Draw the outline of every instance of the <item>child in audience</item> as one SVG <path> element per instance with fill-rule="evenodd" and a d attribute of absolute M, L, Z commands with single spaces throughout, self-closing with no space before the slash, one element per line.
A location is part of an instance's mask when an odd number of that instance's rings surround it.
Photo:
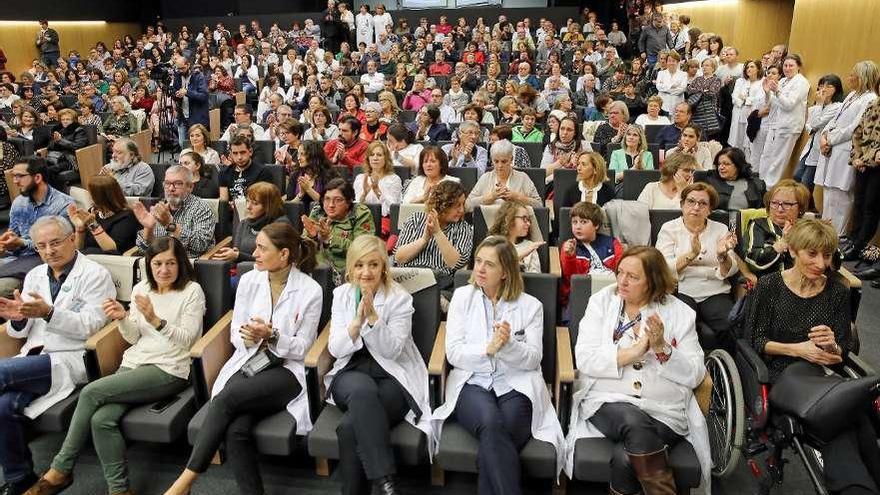
<path fill-rule="evenodd" d="M 593 275 L 603 273 L 613 276 L 614 271 L 623 253 L 623 246 L 619 240 L 609 235 L 598 233 L 602 227 L 604 214 L 603 210 L 596 204 L 582 201 L 575 204 L 571 210 L 571 229 L 573 238 L 565 241 L 562 245 L 560 251 L 560 261 L 562 276 L 562 281 L 560 291 L 560 299 L 563 309 L 563 321 L 567 322 L 570 309 L 568 304 L 571 287 L 571 276 L 581 274 L 589 274 Z"/>

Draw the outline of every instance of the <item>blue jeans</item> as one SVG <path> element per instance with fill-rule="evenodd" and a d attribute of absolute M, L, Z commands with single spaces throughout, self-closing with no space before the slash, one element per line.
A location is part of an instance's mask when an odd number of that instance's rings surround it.
<path fill-rule="evenodd" d="M 33 472 L 33 462 L 25 436 L 25 419 L 21 412 L 35 399 L 47 393 L 51 386 L 51 363 L 49 355 L 42 355 L 0 360 L 0 465 L 4 472 L 4 479 L 8 482 L 20 481 Z"/>

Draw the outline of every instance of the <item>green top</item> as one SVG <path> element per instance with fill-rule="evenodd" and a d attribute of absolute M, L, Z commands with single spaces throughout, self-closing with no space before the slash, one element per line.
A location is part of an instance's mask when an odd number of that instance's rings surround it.
<path fill-rule="evenodd" d="M 535 127 L 527 134 L 524 135 L 523 132 L 522 126 L 515 126 L 512 131 L 512 142 L 539 142 L 537 143 L 543 142 L 544 137 L 544 133 L 539 129 Z"/>
<path fill-rule="evenodd" d="M 364 234 L 375 234 L 375 226 L 371 211 L 367 206 L 361 203 L 354 203 L 347 217 L 341 220 L 331 220 L 330 229 L 330 239 L 323 243 L 319 242 L 319 261 L 329 263 L 337 272 L 341 273 L 345 272 L 346 253 L 352 242 L 358 236 Z M 315 221 L 319 221 L 327 216 L 319 202 L 315 202 L 309 217 Z M 308 232 L 304 230 L 302 235 L 309 237 Z"/>
<path fill-rule="evenodd" d="M 612 152 L 609 166 L 608 169 L 616 172 L 622 172 L 631 168 L 628 166 L 626 154 L 623 149 L 617 149 Z M 654 170 L 653 157 L 652 153 L 650 151 L 646 150 L 642 152 L 642 169 L 647 170 Z"/>

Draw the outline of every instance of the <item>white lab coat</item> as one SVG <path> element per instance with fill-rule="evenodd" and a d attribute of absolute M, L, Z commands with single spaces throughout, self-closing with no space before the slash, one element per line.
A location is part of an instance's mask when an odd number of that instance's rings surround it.
<path fill-rule="evenodd" d="M 852 134 L 861 121 L 862 115 L 867 108 L 876 100 L 877 96 L 872 90 L 859 95 L 852 91 L 840 106 L 836 115 L 825 127 L 821 132 L 826 134 L 828 142 L 832 147 L 830 156 L 820 156 L 816 170 L 815 183 L 824 187 L 831 187 L 846 191 L 850 191 L 855 179 L 854 169 L 850 165 L 850 156 L 852 148 Z M 819 146 L 819 138 L 817 136 L 815 146 Z"/>
<path fill-rule="evenodd" d="M 374 33 L 376 42 L 378 42 L 381 33 L 385 33 L 386 31 L 385 25 L 393 25 L 393 21 L 391 16 L 387 11 L 381 15 L 377 14 L 373 15 Z"/>
<path fill-rule="evenodd" d="M 374 32 L 372 15 L 363 13 L 360 13 L 355 16 L 356 32 L 356 36 L 357 44 L 364 42 L 367 46 L 373 42 L 373 30 Z M 356 51 L 357 46 L 351 47 L 352 51 Z"/>
<path fill-rule="evenodd" d="M 751 142 L 746 135 L 747 123 L 749 116 L 765 98 L 765 94 L 762 85 L 762 78 L 752 82 L 745 78 L 737 78 L 732 94 L 733 108 L 731 118 L 730 136 L 728 140 L 732 146 L 742 148 L 748 158 L 750 154 Z"/>
<path fill-rule="evenodd" d="M 233 317 L 230 330 L 230 339 L 235 351 L 222 368 L 213 386 L 212 398 L 221 392 L 228 381 L 259 349 L 258 344 L 247 349 L 239 332 L 240 327 L 248 322 L 253 317 L 261 318 L 279 331 L 278 343 L 268 346 L 274 354 L 285 359 L 284 366 L 294 374 L 301 387 L 301 393 L 287 404 L 286 410 L 296 419 L 297 435 L 305 435 L 313 428 L 307 400 L 304 360 L 317 335 L 323 300 L 323 289 L 312 278 L 293 267 L 290 272 L 288 280 L 273 309 L 271 302 L 271 291 L 267 271 L 253 270 L 242 276 L 237 289 Z"/>
<path fill-rule="evenodd" d="M 674 113 L 674 109 L 677 104 L 684 101 L 684 95 L 688 82 L 687 73 L 679 69 L 673 74 L 666 69 L 658 72 L 656 85 L 659 95 L 663 101 L 662 108 L 671 114 Z"/>
<path fill-rule="evenodd" d="M 352 355 L 366 345 L 375 361 L 404 388 L 421 410 L 419 421 L 415 422 L 415 414 L 411 409 L 406 415 L 405 420 L 426 434 L 429 457 L 433 455 L 437 439 L 431 425 L 432 414 L 429 401 L 427 367 L 412 337 L 412 316 L 414 312 L 411 295 L 400 285 L 392 282 L 388 288 L 380 288 L 374 296 L 373 306 L 380 319 L 371 327 L 364 321 L 359 337 L 352 342 L 347 328 L 355 317 L 356 309 L 355 285 L 347 283 L 334 289 L 329 344 L 329 352 L 336 360 L 331 370 L 324 378 L 325 387 L 329 390 L 333 379 L 348 363 Z M 328 403 L 335 404 L 332 397 L 328 397 Z"/>
<path fill-rule="evenodd" d="M 355 179 L 352 183 L 354 188 L 357 200 L 370 204 L 381 204 L 381 208 L 382 216 L 390 216 L 391 204 L 400 204 L 402 196 L 402 182 L 399 176 L 394 173 L 384 176 L 380 179 L 378 184 L 381 195 L 381 198 L 377 197 L 375 193 L 371 188 L 372 180 L 367 174 L 361 173 Z M 369 185 L 368 193 L 363 198 L 364 180 L 366 179 Z"/>
<path fill-rule="evenodd" d="M 9 337 L 27 339 L 18 357 L 25 357 L 32 348 L 43 346 L 43 352 L 51 357 L 51 387 L 46 394 L 36 398 L 24 411 L 25 416 L 34 419 L 55 404 L 69 396 L 77 386 L 88 382 L 84 361 L 85 341 L 108 322 L 101 305 L 108 298 L 116 299 L 116 289 L 110 274 L 104 267 L 78 252 L 75 262 L 56 299 L 52 302 L 49 284 L 48 265 L 42 264 L 27 272 L 21 293 L 24 300 L 31 300 L 30 293 L 36 292 L 55 309 L 49 323 L 41 318 L 30 318 L 22 331 L 16 331 L 10 322 L 6 326 Z"/>
<path fill-rule="evenodd" d="M 769 101 L 771 108 L 768 118 L 771 132 L 775 130 L 781 133 L 800 133 L 804 128 L 806 116 L 807 100 L 810 88 L 810 83 L 803 75 L 798 74 L 791 78 L 784 78 L 779 81 L 776 94 L 770 93 Z M 786 155 L 785 160 L 789 160 Z"/>
<path fill-rule="evenodd" d="M 617 367 L 618 344 L 613 341 L 613 331 L 617 327 L 622 301 L 617 295 L 615 283 L 591 296 L 584 316 L 580 322 L 575 351 L 576 364 L 579 371 L 575 384 L 569 432 L 566 438 L 566 472 L 572 476 L 576 440 L 581 439 L 605 436 L 588 421 L 605 402 L 625 402 L 642 407 L 644 399 L 621 393 L 589 393 L 598 378 L 621 378 L 623 370 Z M 653 372 L 679 386 L 688 397 L 685 408 L 688 430 L 685 438 L 694 447 L 701 466 L 702 476 L 701 490 L 710 493 L 712 461 L 706 421 L 692 392 L 702 381 L 705 375 L 704 354 L 698 340 L 695 324 L 695 311 L 674 297 L 668 295 L 665 303 L 651 303 L 642 309 L 643 320 L 655 313 L 663 320 L 667 342 L 675 343 L 674 350 L 665 364 L 661 364 L 651 355 L 647 355 L 643 373 Z"/>
<path fill-rule="evenodd" d="M 524 292 L 514 301 L 501 300 L 496 305 L 496 321 L 505 321 L 510 324 L 511 335 L 509 341 L 491 358 L 485 351 L 492 334 L 481 299 L 483 295 L 481 290 L 470 283 L 456 290 L 450 302 L 447 321 L 446 348 L 447 359 L 452 367 L 447 378 L 444 404 L 434 411 L 435 427 L 439 439 L 444 421 L 453 414 L 462 388 L 475 372 L 492 372 L 498 367 L 503 367 L 505 380 L 513 389 L 529 398 L 532 406 L 531 432 L 535 439 L 552 444 L 556 450 L 557 460 L 557 475 L 563 468 L 564 436 L 541 369 L 543 350 L 543 307 L 540 301 Z"/>

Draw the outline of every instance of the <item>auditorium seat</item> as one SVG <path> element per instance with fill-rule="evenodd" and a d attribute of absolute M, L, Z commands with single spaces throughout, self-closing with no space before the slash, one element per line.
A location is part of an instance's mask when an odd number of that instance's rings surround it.
<path fill-rule="evenodd" d="M 549 208 L 545 207 L 530 207 L 533 214 L 532 230 L 537 229 L 541 238 L 546 244 L 538 248 L 538 253 L 541 265 L 541 271 L 544 273 L 549 273 L 550 266 L 549 255 L 549 239 L 550 221 Z M 473 214 L 473 245 L 475 249 L 488 235 L 491 225 L 487 225 L 486 216 L 488 213 L 494 219 L 500 205 L 483 205 L 474 209 Z M 469 266 L 473 268 L 474 256 L 471 256 L 471 260 Z"/>

